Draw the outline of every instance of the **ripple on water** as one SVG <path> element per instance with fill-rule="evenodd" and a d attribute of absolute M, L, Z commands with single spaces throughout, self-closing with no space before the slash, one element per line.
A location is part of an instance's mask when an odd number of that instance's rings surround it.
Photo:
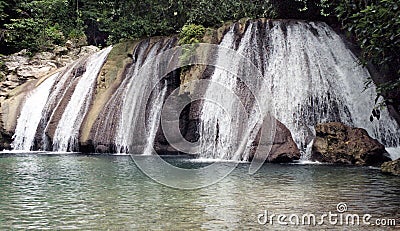
<path fill-rule="evenodd" d="M 399 217 L 400 197 L 400 178 L 380 174 L 377 170 L 368 168 L 325 165 L 312 165 L 266 164 L 254 175 L 247 174 L 249 164 L 242 163 L 227 177 L 218 183 L 198 190 L 178 190 L 163 186 L 151 180 L 140 171 L 128 156 L 48 155 L 35 155 L 11 156 L 0 157 L 0 230 L 19 229 L 82 229 L 86 230 L 123 229 L 211 229 L 215 230 L 226 229 L 230 230 L 247 229 L 261 230 L 269 227 L 256 223 L 257 215 L 265 210 L 282 214 L 301 213 L 335 212 L 337 203 L 346 202 L 351 213 L 370 213 L 377 217 Z M 168 162 L 181 167 L 193 168 L 205 166 L 203 162 L 197 163 L 185 158 L 169 158 Z M 274 229 L 289 229 L 294 227 L 273 226 Z M 357 230 L 364 230 L 369 227 L 351 227 Z M 327 226 L 319 228 L 328 229 L 335 228 Z"/>

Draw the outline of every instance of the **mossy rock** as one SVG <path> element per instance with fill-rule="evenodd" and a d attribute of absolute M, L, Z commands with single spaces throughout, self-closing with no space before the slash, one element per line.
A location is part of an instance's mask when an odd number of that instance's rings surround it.
<path fill-rule="evenodd" d="M 386 162 L 381 165 L 381 171 L 384 173 L 393 175 L 400 176 L 400 159 L 397 159 L 397 160 Z"/>

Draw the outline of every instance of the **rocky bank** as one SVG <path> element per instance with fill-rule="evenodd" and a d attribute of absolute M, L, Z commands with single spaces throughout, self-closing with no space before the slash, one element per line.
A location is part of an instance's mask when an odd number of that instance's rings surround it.
<path fill-rule="evenodd" d="M 383 163 L 391 160 L 383 145 L 376 140 L 370 137 L 364 129 L 351 127 L 338 122 L 333 122 L 329 123 L 319 124 L 315 127 L 316 133 L 316 137 L 313 144 L 312 151 L 312 159 L 317 161 L 330 163 L 343 164 L 347 164 L 363 166 L 379 166 Z"/>

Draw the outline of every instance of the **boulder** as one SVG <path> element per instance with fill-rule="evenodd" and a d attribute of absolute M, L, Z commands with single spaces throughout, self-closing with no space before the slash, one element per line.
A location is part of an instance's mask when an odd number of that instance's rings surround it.
<path fill-rule="evenodd" d="M 276 126 L 276 131 L 273 146 L 272 146 L 270 154 L 267 159 L 268 162 L 278 163 L 282 163 L 291 162 L 295 160 L 299 160 L 301 155 L 300 151 L 297 146 L 292 137 L 290 130 L 283 124 L 279 121 L 277 119 Z"/>
<path fill-rule="evenodd" d="M 106 153 L 110 152 L 109 148 L 107 146 L 103 145 L 97 145 L 96 148 L 96 153 Z"/>
<path fill-rule="evenodd" d="M 316 131 L 316 137 L 312 149 L 312 160 L 316 161 L 341 164 L 347 164 L 363 166 L 379 166 L 384 162 L 391 160 L 383 145 L 369 136 L 366 130 L 359 128 L 354 128 L 338 122 L 331 122 L 316 125 L 315 129 Z"/>
<path fill-rule="evenodd" d="M 39 65 L 37 66 L 22 66 L 17 69 L 17 74 L 20 78 L 24 79 L 29 78 L 34 78 L 36 79 L 40 77 L 44 76 L 49 73 L 50 73 L 51 70 L 55 69 L 54 67 L 47 65 Z"/>
<path fill-rule="evenodd" d="M 386 162 L 381 165 L 381 171 L 384 173 L 391 174 L 393 175 L 400 176 L 400 159 L 397 159 L 397 160 Z"/>
<path fill-rule="evenodd" d="M 99 51 L 101 49 L 97 47 L 92 45 L 88 45 L 90 46 L 84 46 L 80 48 L 78 53 L 80 57 L 92 54 Z"/>
<path fill-rule="evenodd" d="M 287 127 L 279 121 L 275 119 L 275 133 L 273 139 L 272 148 L 270 144 L 271 137 L 260 137 L 260 132 L 256 138 L 256 142 L 253 143 L 253 147 L 257 145 L 257 155 L 255 155 L 254 147 L 250 155 L 250 160 L 253 160 L 255 158 L 263 159 L 266 157 L 263 155 L 268 155 L 266 159 L 267 162 L 276 163 L 285 163 L 292 162 L 296 160 L 300 159 L 301 153 L 293 139 L 291 133 Z M 271 126 L 268 124 L 268 120 L 264 120 L 263 126 L 267 128 Z"/>
<path fill-rule="evenodd" d="M 55 54 L 51 52 L 41 52 L 36 54 L 30 59 L 29 64 L 34 65 L 42 65 L 46 63 L 48 59 L 49 60 L 53 60 L 55 56 Z"/>

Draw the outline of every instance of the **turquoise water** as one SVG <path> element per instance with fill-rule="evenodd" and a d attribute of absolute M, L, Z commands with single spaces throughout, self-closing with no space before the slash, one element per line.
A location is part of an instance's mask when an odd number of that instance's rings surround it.
<path fill-rule="evenodd" d="M 157 183 L 142 173 L 129 156 L 81 155 L 0 155 L 0 230 L 21 229 L 73 230 L 77 229 L 90 230 L 202 230 L 242 230 L 246 229 L 263 230 L 293 230 L 326 229 L 377 230 L 372 226 L 335 226 L 331 225 L 315 226 L 300 226 L 257 223 L 257 217 L 265 211 L 276 214 L 290 214 L 336 212 L 336 206 L 340 201 L 347 204 L 348 212 L 362 214 L 371 214 L 373 218 L 395 218 L 400 225 L 400 178 L 381 174 L 378 170 L 365 167 L 354 167 L 323 165 L 292 165 L 266 164 L 254 175 L 247 174 L 249 164 L 241 164 L 228 176 L 218 183 L 207 187 L 195 190 L 182 190 L 170 188 Z M 193 162 L 190 158 L 165 158 L 168 162 L 187 168 L 199 168 L 206 164 Z M 387 230 L 399 228 L 399 225 L 385 228 Z"/>

